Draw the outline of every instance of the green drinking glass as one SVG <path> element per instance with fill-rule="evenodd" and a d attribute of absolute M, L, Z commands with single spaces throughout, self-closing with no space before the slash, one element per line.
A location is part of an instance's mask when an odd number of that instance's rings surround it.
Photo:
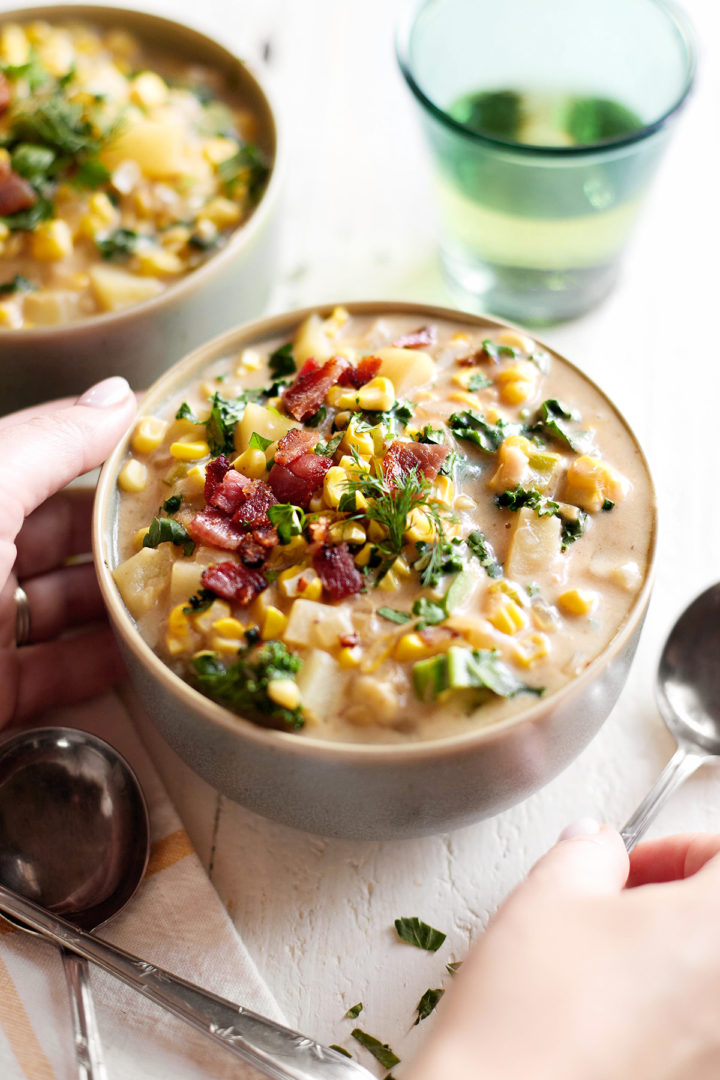
<path fill-rule="evenodd" d="M 418 106 L 430 151 L 439 211 L 441 261 L 450 287 L 461 306 L 536 324 L 571 318 L 595 306 L 613 286 L 623 250 L 695 74 L 696 53 L 692 31 L 683 13 L 663 0 L 423 0 L 411 9 L 397 36 L 397 59 Z"/>

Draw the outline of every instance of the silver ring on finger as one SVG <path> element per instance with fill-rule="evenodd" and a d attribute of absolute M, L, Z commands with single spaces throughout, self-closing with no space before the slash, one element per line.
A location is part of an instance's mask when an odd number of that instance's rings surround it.
<path fill-rule="evenodd" d="M 16 647 L 21 647 L 27 644 L 30 639 L 31 627 L 31 615 L 29 599 L 25 591 L 19 584 L 15 590 L 14 596 L 16 605 L 15 628 L 15 641 Z"/>

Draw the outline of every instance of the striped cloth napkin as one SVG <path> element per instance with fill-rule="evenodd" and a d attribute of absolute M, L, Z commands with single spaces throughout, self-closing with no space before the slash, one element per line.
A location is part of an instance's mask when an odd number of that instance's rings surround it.
<path fill-rule="evenodd" d="M 203 868 L 123 705 L 113 693 L 71 711 L 56 710 L 40 719 L 39 724 L 65 725 L 88 730 L 107 740 L 125 755 L 137 772 L 144 789 L 150 812 L 152 847 L 146 877 L 134 899 L 111 923 L 101 929 L 97 935 L 208 989 L 282 1022 L 282 1017 Z M 0 920 L 0 1080 L 75 1080 L 77 1075 L 72 1041 L 70 1012 L 60 957 L 55 947 Z M 90 976 L 109 1080 L 256 1080 L 259 1074 L 205 1037 L 96 968 Z"/>

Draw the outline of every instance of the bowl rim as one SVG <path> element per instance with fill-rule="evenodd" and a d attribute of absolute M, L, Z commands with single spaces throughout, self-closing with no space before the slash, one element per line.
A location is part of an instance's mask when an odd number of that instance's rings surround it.
<path fill-rule="evenodd" d="M 362 764 L 373 765 L 403 760 L 408 764 L 430 758 L 450 758 L 505 736 L 543 716 L 581 691 L 622 651 L 644 615 L 652 588 L 657 552 L 658 515 L 656 490 L 646 456 L 625 416 L 602 389 L 577 366 L 533 335 L 533 341 L 582 377 L 614 413 L 630 437 L 648 481 L 651 518 L 647 560 L 641 585 L 628 611 L 605 646 L 578 676 L 519 712 L 491 724 L 460 733 L 406 743 L 360 743 L 312 737 L 261 727 L 204 696 L 167 666 L 141 636 L 115 585 L 110 568 L 111 540 L 105 526 L 114 515 L 118 472 L 129 446 L 134 423 L 103 464 L 96 492 L 92 526 L 93 555 L 101 592 L 115 630 L 131 653 L 171 696 L 182 698 L 194 714 L 201 714 L 205 721 L 277 753 L 282 751 L 299 758 L 312 757 L 344 764 L 359 758 Z M 340 305 L 352 315 L 407 315 L 443 319 L 493 331 L 508 329 L 527 335 L 525 328 L 494 318 L 423 303 L 381 300 L 322 303 L 257 319 L 227 331 L 186 355 L 155 381 L 144 398 L 152 407 L 197 377 L 204 366 L 226 354 L 296 330 L 304 318 L 317 312 L 322 316 Z"/>
<path fill-rule="evenodd" d="M 234 67 L 251 86 L 266 109 L 273 148 L 269 175 L 263 192 L 247 219 L 230 233 L 225 244 L 197 267 L 172 282 L 159 294 L 115 312 L 101 312 L 70 322 L 47 326 L 3 329 L 0 333 L 0 346 L 24 343 L 51 346 L 59 335 L 81 334 L 96 328 L 118 329 L 123 324 L 182 302 L 188 293 L 211 283 L 240 252 L 252 244 L 256 235 L 261 231 L 277 199 L 285 166 L 285 149 L 274 96 L 250 64 L 217 39 L 192 24 L 142 9 L 118 5 L 83 3 L 35 4 L 26 8 L 13 8 L 0 11 L 0 26 L 12 21 L 25 22 L 40 17 L 53 24 L 73 18 L 91 23 L 95 15 L 110 18 L 115 14 L 119 16 L 118 26 L 122 27 L 121 16 L 129 16 L 147 25 L 166 26 L 172 34 L 179 30 L 194 37 L 203 52 L 209 47 L 224 54 L 229 68 Z"/>

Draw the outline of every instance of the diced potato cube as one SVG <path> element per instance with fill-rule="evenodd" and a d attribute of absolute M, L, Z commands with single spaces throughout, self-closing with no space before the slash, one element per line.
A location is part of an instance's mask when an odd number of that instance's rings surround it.
<path fill-rule="evenodd" d="M 246 407 L 243 416 L 236 426 L 234 438 L 236 450 L 240 453 L 248 449 L 251 436 L 254 432 L 274 442 L 278 440 L 292 428 L 298 426 L 293 420 L 254 402 L 250 402 Z"/>
<path fill-rule="evenodd" d="M 24 313 L 26 320 L 34 325 L 41 326 L 52 326 L 69 322 L 76 318 L 79 313 L 79 297 L 77 292 L 64 289 L 41 289 L 35 292 L 29 292 L 24 298 Z"/>
<path fill-rule="evenodd" d="M 337 649 L 341 638 L 353 633 L 354 629 L 349 612 L 343 607 L 334 607 L 316 601 L 300 598 L 295 600 L 290 610 L 287 627 L 283 638 L 287 644 L 330 650 Z"/>
<path fill-rule="evenodd" d="M 234 460 L 233 465 L 236 470 L 247 477 L 254 479 L 261 479 L 265 476 L 267 469 L 267 462 L 265 453 L 258 448 L 248 448 Z"/>
<path fill-rule="evenodd" d="M 155 548 L 143 548 L 115 568 L 113 576 L 124 601 L 132 616 L 137 619 L 159 604 L 161 597 L 167 586 L 168 572 L 172 558 L 169 544 L 162 544 Z"/>
<path fill-rule="evenodd" d="M 238 204 L 224 197 L 218 196 L 208 202 L 203 208 L 202 213 L 205 218 L 210 221 L 220 230 L 237 224 L 241 220 L 242 212 Z"/>
<path fill-rule="evenodd" d="M 146 250 L 138 251 L 136 257 L 139 273 L 145 276 L 157 275 L 161 277 L 178 275 L 186 269 L 185 264 L 177 253 L 158 247 L 154 247 Z"/>
<path fill-rule="evenodd" d="M 170 578 L 170 603 L 175 606 L 183 602 L 187 605 L 190 597 L 196 594 L 201 586 L 202 573 L 205 568 L 202 564 L 184 558 L 173 561 Z"/>
<path fill-rule="evenodd" d="M 515 524 L 504 569 L 510 578 L 522 581 L 532 581 L 545 574 L 559 555 L 561 546 L 561 520 L 556 516 L 538 517 L 533 510 L 524 507 L 515 514 Z"/>
<path fill-rule="evenodd" d="M 146 177 L 155 180 L 170 179 L 182 174 L 186 169 L 187 159 L 183 129 L 176 125 L 143 118 L 130 126 L 121 128 L 119 135 L 110 142 L 101 153 L 103 164 L 111 171 L 127 159 L 137 163 Z"/>
<path fill-rule="evenodd" d="M 135 76 L 131 81 L 130 88 L 130 98 L 133 103 L 145 108 L 153 108 L 164 104 L 168 96 L 168 86 L 159 74 L 151 71 L 144 71 Z"/>
<path fill-rule="evenodd" d="M 302 365 L 310 356 L 320 362 L 327 362 L 335 352 L 332 342 L 326 333 L 323 322 L 317 313 L 313 313 L 302 323 L 297 332 L 293 344 L 293 355 L 298 365 Z"/>
<path fill-rule="evenodd" d="M 314 647 L 305 657 L 301 668 L 297 676 L 297 683 L 302 697 L 305 716 L 311 722 L 318 723 L 337 713 L 340 708 L 348 676 L 341 669 L 336 658 L 326 651 Z"/>
<path fill-rule="evenodd" d="M 117 311 L 140 303 L 156 296 L 163 291 L 164 285 L 155 277 L 140 277 L 118 267 L 102 265 L 97 265 L 89 268 L 91 286 L 98 302 L 104 311 Z"/>
<path fill-rule="evenodd" d="M 373 354 L 381 359 L 380 375 L 390 380 L 395 389 L 396 393 L 403 394 L 430 381 L 436 373 L 435 363 L 431 355 L 420 350 L 391 347 L 382 348 Z"/>

